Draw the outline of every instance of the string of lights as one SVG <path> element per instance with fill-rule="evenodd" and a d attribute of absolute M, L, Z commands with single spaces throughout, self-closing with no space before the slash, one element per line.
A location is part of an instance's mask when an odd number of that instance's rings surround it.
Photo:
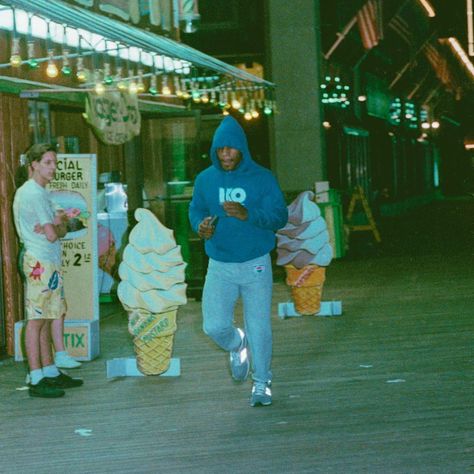
<path fill-rule="evenodd" d="M 227 71 L 218 71 L 201 67 L 188 60 L 118 42 L 88 30 L 59 23 L 41 15 L 30 13 L 14 6 L 4 7 L 0 1 L 0 30 L 11 31 L 11 55 L 8 63 L 0 64 L 0 68 L 12 67 L 27 74 L 22 68 L 26 64 L 31 69 L 38 69 L 46 62 L 44 72 L 48 80 L 62 76 L 72 82 L 77 82 L 80 90 L 91 90 L 100 95 L 110 91 L 159 97 L 181 102 L 190 106 L 194 104 L 220 108 L 225 115 L 231 108 L 241 112 L 246 120 L 257 118 L 262 114 L 273 114 L 276 108 L 272 90 L 273 84 L 261 80 L 254 82 L 237 77 Z M 248 73 L 241 71 L 245 78 Z M 59 93 L 65 89 L 56 89 Z M 45 50 L 46 56 L 40 53 Z"/>

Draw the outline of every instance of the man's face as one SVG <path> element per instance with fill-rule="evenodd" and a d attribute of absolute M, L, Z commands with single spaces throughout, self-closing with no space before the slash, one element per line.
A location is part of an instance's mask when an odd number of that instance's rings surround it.
<path fill-rule="evenodd" d="M 221 166 L 224 171 L 231 171 L 236 169 L 242 160 L 242 156 L 239 150 L 225 146 L 227 147 L 218 148 L 217 151 L 218 158 L 220 162 Z"/>
<path fill-rule="evenodd" d="M 44 153 L 40 161 L 33 161 L 31 165 L 33 169 L 33 177 L 37 180 L 39 184 L 44 185 L 48 184 L 54 177 L 56 169 L 57 163 L 57 159 L 56 154 L 52 151 Z"/>

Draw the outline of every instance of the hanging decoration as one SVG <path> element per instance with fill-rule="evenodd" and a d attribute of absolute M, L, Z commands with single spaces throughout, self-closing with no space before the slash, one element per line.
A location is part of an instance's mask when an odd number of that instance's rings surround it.
<path fill-rule="evenodd" d="M 178 0 L 179 10 L 178 14 L 179 22 L 180 27 L 184 33 L 195 33 L 198 29 L 200 22 L 200 15 L 198 11 L 198 0 Z"/>
<path fill-rule="evenodd" d="M 16 13 L 15 9 L 12 9 L 13 22 L 12 37 L 12 43 L 10 61 L 10 65 L 15 68 L 19 68 L 22 64 L 22 60 L 20 52 L 20 39 L 17 35 L 16 20 Z"/>
<path fill-rule="evenodd" d="M 126 143 L 135 136 L 139 135 L 141 126 L 141 119 L 138 104 L 138 99 L 136 94 L 123 93 L 116 91 L 105 91 L 101 94 L 95 94 L 91 93 L 87 94 L 85 120 L 90 124 L 97 136 L 103 143 L 111 145 L 120 145 Z"/>
<path fill-rule="evenodd" d="M 48 62 L 46 70 L 46 75 L 50 78 L 55 78 L 58 76 L 59 72 L 58 68 L 54 61 L 54 50 L 50 49 L 49 51 L 48 49 Z"/>

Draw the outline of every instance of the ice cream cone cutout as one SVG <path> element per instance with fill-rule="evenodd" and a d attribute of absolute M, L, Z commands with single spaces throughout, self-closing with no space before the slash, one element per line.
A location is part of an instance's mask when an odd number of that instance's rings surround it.
<path fill-rule="evenodd" d="M 314 193 L 308 191 L 302 193 L 288 206 L 289 216 L 288 224 L 277 232 L 277 264 L 284 266 L 287 275 L 286 282 L 290 287 L 296 311 L 301 314 L 308 315 L 319 313 L 323 287 L 325 279 L 326 269 L 333 257 L 333 250 L 329 242 L 329 235 L 326 224 L 314 199 Z"/>
<path fill-rule="evenodd" d="M 165 227 L 151 211 L 139 208 L 134 213 L 137 223 L 132 230 L 119 269 L 120 281 L 117 292 L 120 300 L 129 317 L 128 330 L 133 337 L 138 369 L 145 375 L 158 375 L 166 371 L 170 364 L 177 323 L 176 319 L 178 306 L 186 303 L 185 264 L 181 256 L 180 247 L 176 245 L 172 230 Z"/>

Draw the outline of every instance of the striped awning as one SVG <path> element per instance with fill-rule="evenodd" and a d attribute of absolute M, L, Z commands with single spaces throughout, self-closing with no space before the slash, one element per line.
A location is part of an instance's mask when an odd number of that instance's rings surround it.
<path fill-rule="evenodd" d="M 177 59 L 187 61 L 195 66 L 209 70 L 222 75 L 226 75 L 238 80 L 262 87 L 274 87 L 274 84 L 240 69 L 230 65 L 188 46 L 165 37 L 140 29 L 125 23 L 108 18 L 85 9 L 56 0 L 1 0 L 0 4 L 18 8 L 40 16 L 46 19 L 79 29 L 85 29 L 101 35 L 110 40 L 131 47 L 135 47 L 151 54 L 165 55 Z"/>

